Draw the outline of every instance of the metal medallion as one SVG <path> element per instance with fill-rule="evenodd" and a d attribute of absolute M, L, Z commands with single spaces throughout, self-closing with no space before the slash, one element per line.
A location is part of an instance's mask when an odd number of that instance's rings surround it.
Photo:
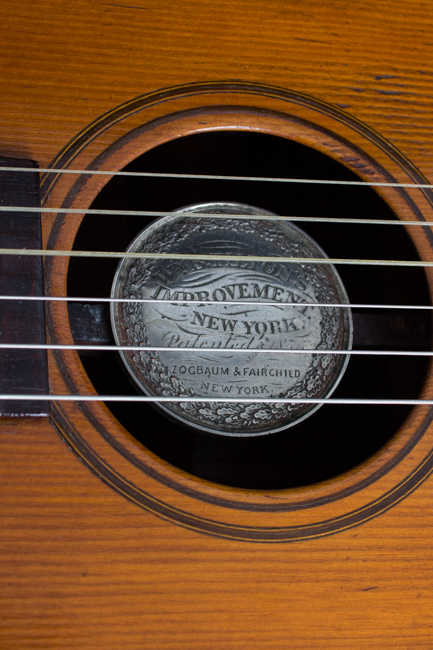
<path fill-rule="evenodd" d="M 223 398 L 322 398 L 332 393 L 346 369 L 349 355 L 314 354 L 314 349 L 351 350 L 352 322 L 350 308 L 331 307 L 332 303 L 349 303 L 337 270 L 330 264 L 206 260 L 206 254 L 278 257 L 326 257 L 325 253 L 309 236 L 287 221 L 266 219 L 261 220 L 194 216 L 195 213 L 276 216 L 271 213 L 238 203 L 206 203 L 188 207 L 154 222 L 140 233 L 128 248 L 128 252 L 204 254 L 201 260 L 157 260 L 124 258 L 117 269 L 111 293 L 113 298 L 154 299 L 153 303 L 111 303 L 111 321 L 117 345 L 165 346 L 167 351 L 119 352 L 134 382 L 149 396 L 203 397 L 203 402 L 164 403 L 156 406 L 170 417 L 187 426 L 226 436 L 255 436 L 279 431 L 300 422 L 318 409 L 321 405 L 296 403 L 225 403 Z M 305 354 L 275 353 L 277 349 L 307 350 Z M 309 303 L 330 303 L 329 307 L 304 306 Z M 252 347 L 266 352 L 238 352 Z M 222 399 L 217 403 L 206 402 L 207 397 Z M 246 300 L 252 306 L 229 303 Z M 161 302 L 176 299 L 182 303 Z"/>

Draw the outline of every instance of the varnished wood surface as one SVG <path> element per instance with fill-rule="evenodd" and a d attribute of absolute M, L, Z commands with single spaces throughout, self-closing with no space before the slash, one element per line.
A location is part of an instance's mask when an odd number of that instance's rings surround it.
<path fill-rule="evenodd" d="M 144 513 L 105 486 L 78 461 L 48 424 L 37 428 L 27 421 L 24 426 L 15 423 L 2 426 L 2 485 L 3 547 L 1 559 L 2 583 L 2 647 L 23 648 L 148 648 L 254 648 L 352 648 L 430 648 L 433 621 L 431 593 L 431 555 L 432 519 L 425 516 L 425 506 L 431 502 L 431 486 L 426 482 L 415 495 L 369 524 L 329 538 L 301 544 L 267 546 L 221 540 L 188 531 Z M 45 471 L 41 471 L 40 456 L 43 455 Z"/>
<path fill-rule="evenodd" d="M 180 527 L 138 507 L 106 485 L 81 462 L 48 420 L 14 420 L 0 422 L 1 535 L 0 648 L 200 648 L 432 648 L 433 640 L 432 477 L 394 507 L 358 527 L 323 538 L 289 544 L 259 544 L 223 539 Z M 433 124 L 431 32 L 433 18 L 428 4 L 417 2 L 348 3 L 336 2 L 172 2 L 65 2 L 24 0 L 1 3 L 2 47 L 0 110 L 0 155 L 30 158 L 45 167 L 78 132 L 98 117 L 137 96 L 186 83 L 233 80 L 278 86 L 337 105 L 387 138 L 433 182 L 432 128 Z"/>
<path fill-rule="evenodd" d="M 5 0 L 1 6 L 3 51 L 2 72 L 2 154 L 37 159 L 41 165 L 50 161 L 72 136 L 101 114 L 136 96 L 162 88 L 199 81 L 232 80 L 267 83 L 306 93 L 345 109 L 389 138 L 410 158 L 422 157 L 424 174 L 430 172 L 429 137 L 432 121 L 430 33 L 432 16 L 423 2 L 368 2 L 361 4 L 331 2 L 324 5 L 313 0 L 305 3 L 272 1 L 266 3 L 228 0 L 212 3 L 189 0 L 181 4 L 167 2 L 160 6 L 148 0 L 130 3 L 81 0 L 69 5 L 59 0 L 42 0 L 35 5 L 27 1 L 16 2 Z"/>

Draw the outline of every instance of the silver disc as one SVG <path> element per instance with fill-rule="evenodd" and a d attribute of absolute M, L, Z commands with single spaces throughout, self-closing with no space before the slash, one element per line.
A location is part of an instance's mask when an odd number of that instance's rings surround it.
<path fill-rule="evenodd" d="M 331 394 L 345 371 L 350 355 L 314 354 L 315 349 L 350 350 L 352 342 L 352 321 L 350 308 L 304 306 L 308 303 L 348 303 L 347 295 L 336 269 L 330 264 L 319 264 L 240 261 L 213 261 L 205 259 L 207 254 L 276 257 L 327 257 L 322 249 L 300 229 L 286 221 L 201 217 L 193 213 L 276 216 L 263 210 L 237 203 L 208 203 L 190 206 L 154 222 L 140 233 L 129 246 L 128 252 L 203 254 L 203 260 L 156 260 L 124 258 L 119 265 L 112 286 L 112 298 L 153 299 L 152 303 L 111 303 L 111 319 L 116 344 L 123 345 L 168 347 L 166 351 L 119 352 L 134 382 L 149 396 L 203 397 L 203 402 L 164 403 L 156 406 L 168 416 L 187 426 L 226 436 L 256 436 L 278 431 L 296 424 L 316 411 L 321 405 L 294 403 L 225 403 L 223 398 L 322 398 Z M 274 353 L 276 349 L 306 350 L 306 354 Z M 250 301 L 252 306 L 229 304 L 237 301 Z M 266 350 L 262 352 L 238 352 L 247 348 Z M 207 397 L 222 399 L 217 403 L 206 402 Z M 180 304 L 163 301 L 182 300 Z"/>

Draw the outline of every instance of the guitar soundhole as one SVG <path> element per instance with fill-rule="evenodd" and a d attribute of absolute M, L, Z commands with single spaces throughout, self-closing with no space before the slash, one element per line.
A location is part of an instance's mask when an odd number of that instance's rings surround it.
<path fill-rule="evenodd" d="M 389 441 L 411 411 L 408 406 L 325 406 L 306 420 L 287 430 L 258 438 L 228 438 L 182 428 L 146 404 L 110 403 L 108 407 L 119 421 L 144 445 L 165 460 L 190 473 L 214 482 L 235 487 L 268 490 L 309 485 L 332 478 L 356 466 L 370 457 Z M 207 201 L 230 201 L 250 204 L 283 215 L 394 219 L 395 215 L 371 188 L 361 187 L 230 181 L 119 177 L 111 180 L 93 203 L 92 208 L 111 209 L 170 211 L 189 204 Z M 241 132 L 215 132 L 184 137 L 160 146 L 138 158 L 125 169 L 132 171 L 141 171 L 345 180 L 359 180 L 356 175 L 324 154 L 292 141 L 262 134 Z M 411 357 L 352 356 L 343 379 L 334 393 L 334 397 L 381 398 L 418 398 L 426 371 L 427 360 Z M 385 226 L 304 223 L 300 226 L 333 258 L 418 259 L 417 252 L 403 228 Z M 352 303 L 401 304 L 430 304 L 427 283 L 423 270 L 410 268 L 338 266 L 338 271 Z M 428 350 L 431 335 L 429 313 L 398 310 L 354 309 L 354 349 Z M 84 218 L 75 242 L 75 248 L 83 250 L 124 250 L 130 242 L 152 219 L 135 216 L 114 217 L 93 215 Z M 68 295 L 108 297 L 117 263 L 109 260 L 73 258 L 69 264 Z M 102 394 L 137 394 L 123 369 L 122 363 L 114 352 L 81 353 L 81 360 L 96 390 Z M 101 322 L 100 340 L 110 335 L 107 323 Z"/>

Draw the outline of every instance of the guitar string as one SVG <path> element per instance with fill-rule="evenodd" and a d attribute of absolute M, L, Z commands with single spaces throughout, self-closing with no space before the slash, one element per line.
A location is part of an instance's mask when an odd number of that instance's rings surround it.
<path fill-rule="evenodd" d="M 428 228 L 433 226 L 433 222 L 393 220 L 367 219 L 357 219 L 330 217 L 316 217 L 273 215 L 268 215 L 224 213 L 204 213 L 196 212 L 192 213 L 184 212 L 141 210 L 129 210 L 70 208 L 35 207 L 15 206 L 7 206 L 1 205 L 0 212 L 19 212 L 57 214 L 66 214 L 112 216 L 166 217 L 176 215 L 191 219 L 196 217 L 201 218 L 244 220 L 253 220 L 301 222 L 349 224 L 364 225 L 418 226 Z"/>
<path fill-rule="evenodd" d="M 423 183 L 406 183 L 373 181 L 358 181 L 336 180 L 314 179 L 306 179 L 271 177 L 216 175 L 149 172 L 114 171 L 96 170 L 80 170 L 70 169 L 11 167 L 0 166 L 0 172 L 18 172 L 29 173 L 62 174 L 116 176 L 189 179 L 243 181 L 288 183 L 337 185 L 379 187 L 433 189 L 433 184 Z"/>
<path fill-rule="evenodd" d="M 305 404 L 361 405 L 422 405 L 426 406 L 433 405 L 433 400 L 429 399 L 381 399 L 331 398 L 262 398 L 258 397 L 246 398 L 178 397 L 153 397 L 137 395 L 132 396 L 106 395 L 77 395 L 63 394 L 53 395 L 31 394 L 27 395 L 19 394 L 0 394 L 0 401 L 6 400 L 15 401 L 63 401 L 82 402 L 87 401 L 92 402 L 152 402 L 165 403 L 169 402 L 184 403 L 207 403 L 258 404 L 290 404 L 294 403 Z"/>
<path fill-rule="evenodd" d="M 433 351 L 364 350 L 340 349 L 308 349 L 262 348 L 189 347 L 180 347 L 127 345 L 49 344 L 17 343 L 0 343 L 0 349 L 11 350 L 63 350 L 90 351 L 106 351 L 110 352 L 117 351 L 163 352 L 178 353 L 220 353 L 231 352 L 253 354 L 313 355 L 368 356 L 400 356 L 423 357 L 433 357 Z"/>
<path fill-rule="evenodd" d="M 117 259 L 131 258 L 135 259 L 194 260 L 201 261 L 205 260 L 232 262 L 272 262 L 298 264 L 347 265 L 370 266 L 391 266 L 424 268 L 433 267 L 433 261 L 415 260 L 378 260 L 346 258 L 331 258 L 268 256 L 236 255 L 206 254 L 166 253 L 100 251 L 34 249 L 0 248 L 0 255 L 23 256 L 64 257 L 110 258 Z"/>
<path fill-rule="evenodd" d="M 0 295 L 0 300 L 13 301 L 17 300 L 22 301 L 60 302 L 97 303 L 128 303 L 151 304 L 201 305 L 240 306 L 248 306 L 273 307 L 277 306 L 292 307 L 314 307 L 318 308 L 323 307 L 354 309 L 364 309 L 433 310 L 433 305 L 411 305 L 389 304 L 365 303 L 340 303 L 286 302 L 282 303 L 273 301 L 262 301 L 258 302 L 234 300 L 230 301 L 223 300 L 219 301 L 213 300 L 198 300 L 146 298 L 110 298 L 59 296 L 32 296 L 10 295 Z"/>

